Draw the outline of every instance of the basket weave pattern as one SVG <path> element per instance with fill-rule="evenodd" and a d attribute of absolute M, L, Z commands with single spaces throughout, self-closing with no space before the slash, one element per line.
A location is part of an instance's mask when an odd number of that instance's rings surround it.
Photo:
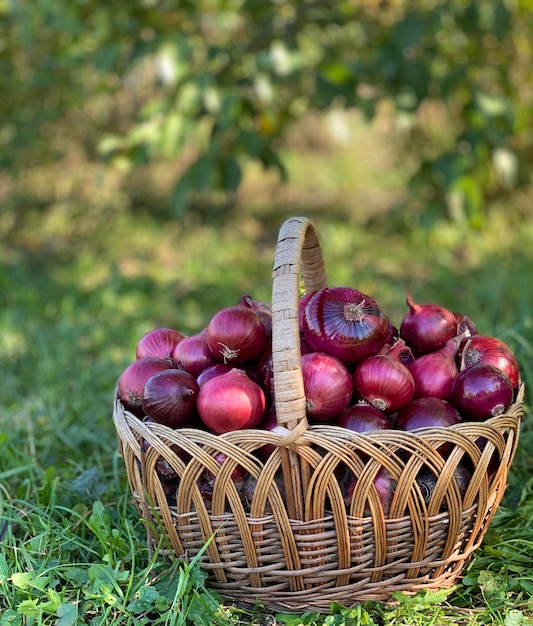
<path fill-rule="evenodd" d="M 209 584 L 228 600 L 248 604 L 260 603 L 272 610 L 328 610 L 332 600 L 348 606 L 363 600 L 389 600 L 393 592 L 451 587 L 481 540 L 504 494 L 507 476 L 516 448 L 523 411 L 523 385 L 508 413 L 483 422 L 464 422 L 448 428 L 426 428 L 411 432 L 384 430 L 358 434 L 336 426 L 307 424 L 301 367 L 298 316 L 299 283 L 302 276 L 307 292 L 328 286 L 318 236 L 311 221 L 298 217 L 289 219 L 280 229 L 274 262 L 272 299 L 274 391 L 278 423 L 288 429 L 286 435 L 260 430 L 243 430 L 217 435 L 198 429 L 172 429 L 156 423 L 145 424 L 126 410 L 117 398 L 113 415 L 131 489 L 146 526 L 150 549 L 159 548 L 171 558 L 191 559 L 206 545 L 201 564 L 209 574 Z M 373 480 L 384 467 L 397 484 L 389 510 L 385 515 Z M 252 500 L 243 500 L 230 476 L 238 466 L 257 480 Z M 169 499 L 155 466 L 164 459 L 179 476 L 175 497 Z M 415 478 L 424 469 L 438 478 L 429 503 L 425 502 Z M 462 493 L 453 474 L 460 463 L 467 463 L 473 472 L 466 492 Z M 347 506 L 340 483 L 347 471 L 357 478 L 357 486 Z M 200 481 L 207 471 L 215 475 L 210 503 L 200 489 Z M 274 448 L 266 460 L 256 452 L 267 444 Z M 227 457 L 221 467 L 215 458 L 221 452 Z"/>

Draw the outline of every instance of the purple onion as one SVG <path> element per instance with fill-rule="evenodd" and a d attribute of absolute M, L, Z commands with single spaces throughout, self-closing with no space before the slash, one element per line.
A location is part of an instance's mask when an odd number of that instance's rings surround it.
<path fill-rule="evenodd" d="M 458 374 L 452 388 L 450 400 L 466 419 L 481 421 L 504 413 L 510 406 L 513 400 L 513 386 L 508 376 L 501 370 L 493 365 L 485 364 L 478 364 L 467 368 Z"/>
<path fill-rule="evenodd" d="M 304 336 L 313 350 L 334 356 L 347 365 L 352 365 L 378 353 L 389 336 L 390 322 L 383 314 L 374 300 L 358 290 L 346 287 L 331 287 L 320 290 L 309 299 L 303 310 L 302 329 Z"/>
<path fill-rule="evenodd" d="M 318 352 L 312 352 L 301 357 L 303 383 L 306 400 L 306 411 L 308 419 L 312 422 L 330 422 L 342 411 L 348 406 L 353 394 L 352 378 L 346 366 L 338 359 L 330 355 Z"/>
<path fill-rule="evenodd" d="M 415 399 L 411 402 L 399 412 L 394 422 L 394 427 L 401 430 L 409 431 L 420 428 L 433 427 L 447 427 L 458 423 L 462 421 L 461 416 L 456 407 L 449 402 L 438 398 L 428 397 Z"/>
<path fill-rule="evenodd" d="M 453 313 L 444 307 L 433 304 L 417 304 L 407 295 L 406 301 L 409 307 L 409 311 L 404 317 L 400 326 L 400 335 L 411 348 L 416 356 L 437 350 L 443 347 L 447 341 L 457 334 L 457 322 Z"/>

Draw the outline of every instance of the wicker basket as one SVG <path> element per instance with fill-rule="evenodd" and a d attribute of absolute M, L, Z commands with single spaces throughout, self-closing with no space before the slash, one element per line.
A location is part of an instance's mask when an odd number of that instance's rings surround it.
<path fill-rule="evenodd" d="M 268 609 L 300 612 L 309 609 L 327 612 L 333 600 L 349 607 L 363 600 L 387 601 L 395 591 L 414 592 L 452 586 L 480 543 L 505 491 L 508 471 L 516 449 L 523 410 L 523 384 L 509 412 L 484 422 L 465 422 L 449 428 L 424 428 L 411 433 L 389 430 L 358 434 L 331 425 L 309 426 L 306 419 L 299 344 L 298 301 L 301 275 L 307 291 L 326 287 L 326 276 L 318 236 L 312 223 L 304 217 L 287 219 L 280 231 L 275 254 L 272 297 L 274 386 L 278 423 L 290 429 L 286 435 L 259 430 L 241 430 L 218 436 L 195 428 L 173 430 L 160 424 L 145 424 L 115 400 L 114 419 L 133 497 L 145 522 L 150 549 L 159 549 L 171 558 L 191 559 L 206 546 L 201 558 L 210 586 L 228 601 L 263 606 Z M 390 509 L 385 516 L 373 480 L 382 467 L 398 482 Z M 258 480 L 252 502 L 244 503 L 230 475 L 239 465 Z M 173 498 L 159 477 L 155 464 L 166 461 L 179 476 Z M 425 468 L 438 478 L 429 503 L 425 502 L 415 478 Z M 346 506 L 338 477 L 348 470 L 359 478 L 351 503 Z M 472 477 L 466 492 L 460 492 L 454 472 L 459 463 L 470 464 Z M 207 470 L 215 474 L 211 505 L 206 504 L 198 483 Z M 267 443 L 275 447 L 265 462 L 255 452 Z M 221 452 L 228 457 L 221 467 L 214 458 Z M 445 457 L 437 450 L 447 445 Z"/>

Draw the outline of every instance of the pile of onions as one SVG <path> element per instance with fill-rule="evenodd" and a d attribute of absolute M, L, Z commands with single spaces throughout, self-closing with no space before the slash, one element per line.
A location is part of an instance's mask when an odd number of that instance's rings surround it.
<path fill-rule="evenodd" d="M 449 428 L 464 421 L 485 421 L 506 412 L 515 399 L 520 382 L 519 364 L 511 348 L 500 339 L 480 334 L 472 319 L 436 304 L 417 304 L 410 295 L 406 299 L 407 311 L 396 327 L 372 297 L 352 287 L 329 287 L 303 295 L 298 302 L 301 376 L 309 428 L 325 423 L 357 434 L 386 429 L 409 431 L 431 428 Z M 141 337 L 135 349 L 135 360 L 125 368 L 117 384 L 117 396 L 127 410 L 148 423 L 156 422 L 170 428 L 201 428 L 218 435 L 240 429 L 258 429 L 284 436 L 289 431 L 277 421 L 272 355 L 272 315 L 270 305 L 245 294 L 238 302 L 215 313 L 205 328 L 188 336 L 171 327 L 156 328 Z M 374 486 L 385 515 L 389 508 L 396 482 L 385 470 L 377 474 Z M 335 472 L 347 504 L 358 481 L 352 470 L 340 462 Z M 239 470 L 232 478 L 249 507 L 256 480 Z M 165 488 L 174 495 L 175 471 L 162 461 L 154 465 Z M 423 499 L 429 503 L 436 475 L 421 472 L 418 482 Z M 214 476 L 204 473 L 197 483 L 206 503 L 212 492 Z M 253 452 L 261 463 L 278 450 L 272 443 L 261 445 Z M 461 495 L 467 490 L 470 473 L 459 464 L 456 476 Z M 446 459 L 453 445 L 444 439 L 437 451 Z M 369 454 L 359 454 L 365 464 Z M 187 451 L 180 451 L 184 458 L 191 458 Z M 222 468 L 225 459 L 216 457 Z"/>

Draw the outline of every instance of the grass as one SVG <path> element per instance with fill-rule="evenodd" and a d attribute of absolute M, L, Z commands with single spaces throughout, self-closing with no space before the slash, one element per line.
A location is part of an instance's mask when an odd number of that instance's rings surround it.
<path fill-rule="evenodd" d="M 503 209 L 489 214 L 483 229 L 476 231 L 444 221 L 429 231 L 411 217 L 380 209 L 364 215 L 350 204 L 306 207 L 281 203 L 272 207 L 245 196 L 237 207 L 218 216 L 198 211 L 175 223 L 156 213 L 111 208 L 97 219 L 73 205 L 59 203 L 44 211 L 28 211 L 24 220 L 8 233 L 1 255 L 0 288 L 5 297 L 0 313 L 0 396 L 2 400 L 0 419 L 0 625 L 209 624 L 313 625 L 400 624 L 520 625 L 533 623 L 533 527 L 532 432 L 529 406 L 505 498 L 481 547 L 466 570 L 464 579 L 451 591 L 397 598 L 393 604 L 367 603 L 352 609 L 334 605 L 328 617 L 305 611 L 296 617 L 228 606 L 207 588 L 198 563 L 168 565 L 149 559 L 144 533 L 131 499 L 111 417 L 112 394 L 117 377 L 132 357 L 137 339 L 152 327 L 169 324 L 189 334 L 203 327 L 213 313 L 246 292 L 270 300 L 270 273 L 277 230 L 287 216 L 306 212 L 318 225 L 331 284 L 350 284 L 373 295 L 397 322 L 405 311 L 404 295 L 408 288 L 419 301 L 434 301 L 468 313 L 483 332 L 504 338 L 517 353 L 527 387 L 533 389 L 533 294 L 530 288 L 533 247 L 533 224 Z"/>

